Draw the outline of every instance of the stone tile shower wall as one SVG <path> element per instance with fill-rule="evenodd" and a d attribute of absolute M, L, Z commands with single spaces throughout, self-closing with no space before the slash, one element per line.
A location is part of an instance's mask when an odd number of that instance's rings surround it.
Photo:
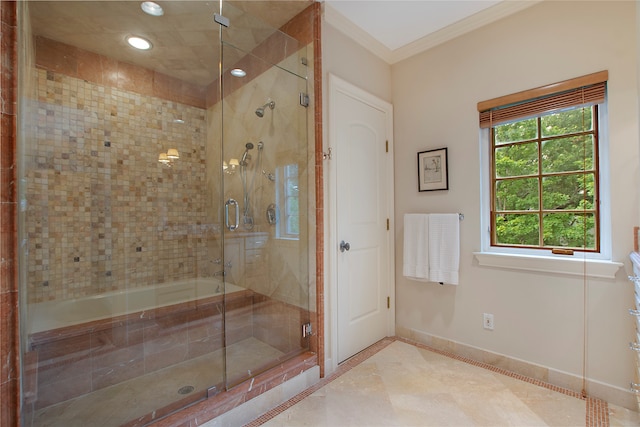
<path fill-rule="evenodd" d="M 206 242 L 220 231 L 206 218 L 205 163 L 206 126 L 204 109 L 160 97 L 93 82 L 67 71 L 68 65 L 53 64 L 45 69 L 39 59 L 37 74 L 37 126 L 35 138 L 25 150 L 28 243 L 29 247 L 28 289 L 29 303 L 86 296 L 126 288 L 139 287 L 212 274 Z M 177 148 L 181 157 L 168 167 L 158 162 L 158 155 L 170 148 Z M 69 51 L 65 46 L 49 41 L 38 45 L 37 58 L 46 58 L 52 48 Z M 134 70 L 133 75 L 145 75 L 131 65 L 121 64 L 120 69 Z M 161 79 L 155 78 L 156 92 L 167 92 L 171 90 L 157 90 Z"/>

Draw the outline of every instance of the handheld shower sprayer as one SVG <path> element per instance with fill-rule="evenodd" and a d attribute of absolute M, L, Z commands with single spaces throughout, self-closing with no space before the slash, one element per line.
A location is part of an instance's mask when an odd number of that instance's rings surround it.
<path fill-rule="evenodd" d="M 254 144 L 250 142 L 248 142 L 245 146 L 245 151 L 242 156 L 240 163 L 240 165 L 245 166 L 247 166 L 247 160 L 251 160 L 251 156 L 248 151 L 254 148 Z"/>
<path fill-rule="evenodd" d="M 263 117 L 265 112 L 265 108 L 268 107 L 272 110 L 275 108 L 275 101 L 271 100 L 270 99 L 267 103 L 257 108 L 255 112 L 256 115 L 261 118 Z"/>

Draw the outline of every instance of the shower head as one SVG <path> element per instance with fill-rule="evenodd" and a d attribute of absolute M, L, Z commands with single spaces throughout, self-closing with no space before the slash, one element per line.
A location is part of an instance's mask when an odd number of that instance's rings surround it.
<path fill-rule="evenodd" d="M 253 149 L 254 148 L 254 144 L 250 142 L 249 142 L 245 144 L 245 151 L 240 162 L 240 165 L 245 166 L 247 165 L 247 160 L 251 159 L 251 157 L 249 154 L 249 150 Z"/>
<path fill-rule="evenodd" d="M 275 108 L 275 102 L 272 100 L 270 100 L 265 104 L 256 109 L 255 113 L 258 117 L 262 118 L 264 116 L 265 108 L 268 107 L 272 110 Z"/>

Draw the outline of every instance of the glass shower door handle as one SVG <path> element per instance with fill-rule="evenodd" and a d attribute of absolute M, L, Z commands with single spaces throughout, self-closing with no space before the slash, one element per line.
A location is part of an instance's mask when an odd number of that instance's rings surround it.
<path fill-rule="evenodd" d="M 236 230 L 239 226 L 239 209 L 238 202 L 234 199 L 231 198 L 226 201 L 225 206 L 225 224 L 228 230 L 232 231 Z M 235 208 L 235 223 L 230 225 L 229 218 L 229 208 L 232 204 Z"/>

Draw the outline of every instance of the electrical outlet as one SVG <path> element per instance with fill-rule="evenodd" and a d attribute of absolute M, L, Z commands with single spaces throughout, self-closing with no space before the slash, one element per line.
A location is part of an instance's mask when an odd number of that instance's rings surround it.
<path fill-rule="evenodd" d="M 494 330 L 494 318 L 493 314 L 487 313 L 483 313 L 483 325 L 484 329 L 490 330 Z"/>

